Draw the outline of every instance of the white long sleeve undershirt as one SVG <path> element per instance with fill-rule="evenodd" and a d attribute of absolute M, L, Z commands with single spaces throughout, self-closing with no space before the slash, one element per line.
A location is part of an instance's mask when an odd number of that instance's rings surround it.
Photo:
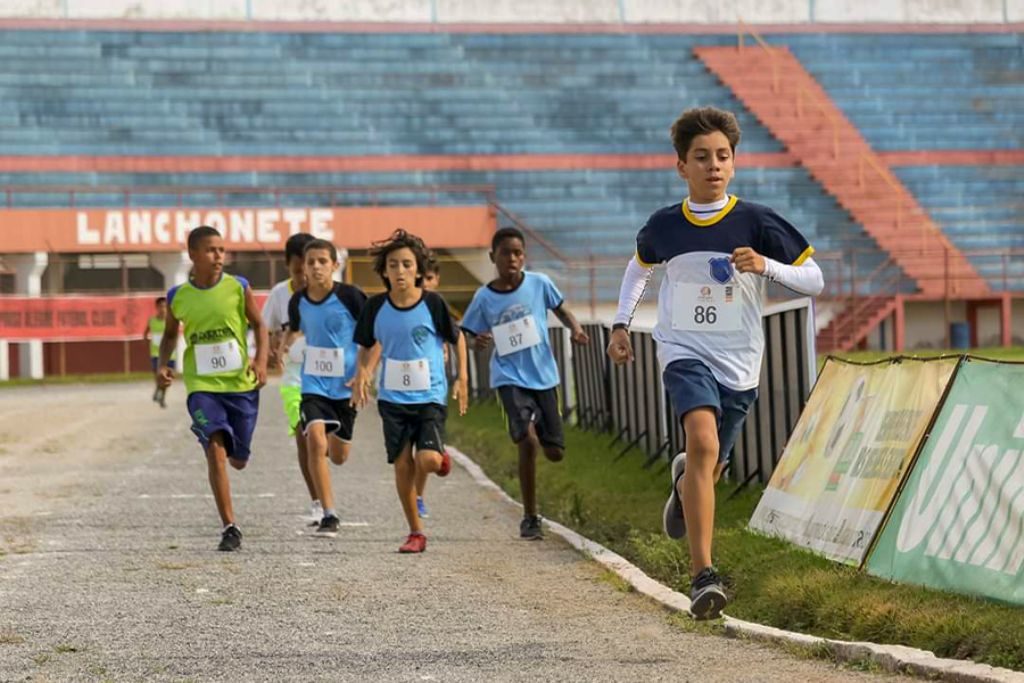
<path fill-rule="evenodd" d="M 820 294 L 824 287 L 823 275 L 819 267 L 813 259 L 809 258 L 800 265 L 786 265 L 765 256 L 765 270 L 763 277 L 786 287 L 799 294 L 814 296 Z M 653 266 L 647 267 L 640 264 L 634 255 L 627 265 L 620 288 L 618 307 L 613 323 L 629 326 L 637 308 L 641 302 L 653 273 Z"/>

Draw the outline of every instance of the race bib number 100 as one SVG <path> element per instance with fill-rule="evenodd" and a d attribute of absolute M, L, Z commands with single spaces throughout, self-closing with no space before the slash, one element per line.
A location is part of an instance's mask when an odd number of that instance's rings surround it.
<path fill-rule="evenodd" d="M 536 346 L 542 342 L 536 322 L 533 316 L 529 315 L 517 320 L 492 327 L 492 334 L 496 350 L 499 356 L 504 356 Z"/>
<path fill-rule="evenodd" d="M 345 371 L 344 349 L 307 346 L 305 352 L 304 372 L 308 375 L 326 377 L 344 377 Z"/>
<path fill-rule="evenodd" d="M 739 288 L 734 285 L 715 285 L 680 283 L 674 283 L 672 310 L 672 327 L 676 330 L 695 332 L 730 332 L 742 329 L 742 325 Z"/>
<path fill-rule="evenodd" d="M 200 344 L 194 347 L 196 367 L 197 375 L 211 375 L 241 370 L 243 366 L 241 351 L 237 341 L 232 339 L 220 343 Z"/>
<path fill-rule="evenodd" d="M 422 391 L 429 390 L 431 385 L 429 361 L 425 359 L 419 359 L 404 361 L 388 359 L 385 365 L 385 374 L 384 383 L 385 389 L 393 391 Z"/>

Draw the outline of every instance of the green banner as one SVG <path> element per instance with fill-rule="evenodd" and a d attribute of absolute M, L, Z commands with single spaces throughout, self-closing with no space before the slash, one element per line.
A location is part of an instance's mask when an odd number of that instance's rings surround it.
<path fill-rule="evenodd" d="M 962 366 L 921 453 L 867 561 L 867 572 L 885 578 L 987 597 L 1024 606 L 1024 388 L 1024 366 L 971 361 Z"/>

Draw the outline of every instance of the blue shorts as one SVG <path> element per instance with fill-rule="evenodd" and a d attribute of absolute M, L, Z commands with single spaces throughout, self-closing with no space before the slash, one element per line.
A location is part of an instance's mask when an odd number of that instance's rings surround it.
<path fill-rule="evenodd" d="M 151 357 L 151 369 L 155 374 L 158 369 L 159 357 Z M 168 360 L 168 365 L 172 370 L 175 369 L 175 359 Z"/>
<path fill-rule="evenodd" d="M 684 359 L 673 362 L 665 370 L 663 375 L 664 385 L 670 396 L 676 416 L 680 421 L 689 412 L 697 408 L 706 407 L 714 408 L 718 417 L 719 463 L 728 463 L 735 442 L 741 432 L 747 413 L 759 394 L 756 388 L 743 391 L 733 390 L 717 382 L 707 365 L 697 360 Z"/>
<path fill-rule="evenodd" d="M 195 392 L 188 395 L 187 408 L 192 420 L 191 428 L 205 451 L 208 447 L 212 436 L 218 432 L 225 432 L 224 444 L 229 457 L 238 460 L 248 460 L 250 455 L 250 446 L 258 415 L 259 391 L 253 390 L 248 392 L 230 393 Z"/>

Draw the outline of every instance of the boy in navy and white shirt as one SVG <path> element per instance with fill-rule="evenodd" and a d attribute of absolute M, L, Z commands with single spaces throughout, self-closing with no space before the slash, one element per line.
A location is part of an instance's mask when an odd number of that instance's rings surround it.
<path fill-rule="evenodd" d="M 323 515 L 317 529 L 318 534 L 329 537 L 336 535 L 340 527 L 340 520 L 334 507 L 332 484 L 327 460 L 341 466 L 349 456 L 356 412 L 351 402 L 351 383 L 356 371 L 358 350 L 354 339 L 356 323 L 366 303 L 366 295 L 356 286 L 335 282 L 333 276 L 339 265 L 337 251 L 331 242 L 315 238 L 303 248 L 304 269 L 307 286 L 293 295 L 288 306 L 289 332 L 284 346 L 290 347 L 301 332 L 306 342 L 301 367 L 301 387 L 300 422 L 306 441 L 309 473 L 323 507 Z"/>
<path fill-rule="evenodd" d="M 663 513 L 664 532 L 672 538 L 688 537 L 691 560 L 691 613 L 698 619 L 718 618 L 727 600 L 720 577 L 712 565 L 711 554 L 716 482 L 723 471 L 746 416 L 756 398 L 763 351 L 762 307 L 768 281 L 775 281 L 801 294 L 816 295 L 824 288 L 821 271 L 811 258 L 814 250 L 796 228 L 768 207 L 744 201 L 725 193 L 734 173 L 734 154 L 740 138 L 739 125 L 732 113 L 708 107 L 686 110 L 671 128 L 678 159 L 677 172 L 688 183 L 689 197 L 654 213 L 637 236 L 635 257 L 630 261 L 624 276 L 608 354 L 617 365 L 633 360 L 627 329 L 656 264 L 667 264 L 658 299 L 658 318 L 654 333 L 664 384 L 686 435 L 687 452 L 677 455 L 672 464 L 672 488 Z"/>
<path fill-rule="evenodd" d="M 368 400 L 373 361 L 370 352 L 379 341 L 382 365 L 377 404 L 382 421 L 387 459 L 395 468 L 396 486 L 409 529 L 407 540 L 398 550 L 402 553 L 420 553 L 426 549 L 426 538 L 417 508 L 415 483 L 417 471 L 445 476 L 450 472 L 451 461 L 444 447 L 448 384 L 444 356 L 445 342 L 456 344 L 459 370 L 455 392 L 461 415 L 469 405 L 466 372 L 467 359 L 465 341 L 443 297 L 422 287 L 428 251 L 421 238 L 398 229 L 387 241 L 375 244 L 371 252 L 375 270 L 384 281 L 387 291 L 369 299 L 358 321 L 355 338 L 361 347 L 358 371 L 353 383 L 354 401 L 358 408 Z"/>
<path fill-rule="evenodd" d="M 476 348 L 494 347 L 490 365 L 490 386 L 497 390 L 506 418 L 510 436 L 519 449 L 519 474 L 524 513 L 520 526 L 520 537 L 537 541 L 542 538 L 542 528 L 536 502 L 536 462 L 538 451 L 542 449 L 550 462 L 563 460 L 565 444 L 558 389 L 560 381 L 557 365 L 549 342 L 547 318 L 551 309 L 569 331 L 574 342 L 585 345 L 589 340 L 588 336 L 565 305 L 563 296 L 548 276 L 524 270 L 526 254 L 524 235 L 516 228 L 503 228 L 494 234 L 490 256 L 499 277 L 477 291 L 462 321 L 462 329 L 472 335 Z"/>

